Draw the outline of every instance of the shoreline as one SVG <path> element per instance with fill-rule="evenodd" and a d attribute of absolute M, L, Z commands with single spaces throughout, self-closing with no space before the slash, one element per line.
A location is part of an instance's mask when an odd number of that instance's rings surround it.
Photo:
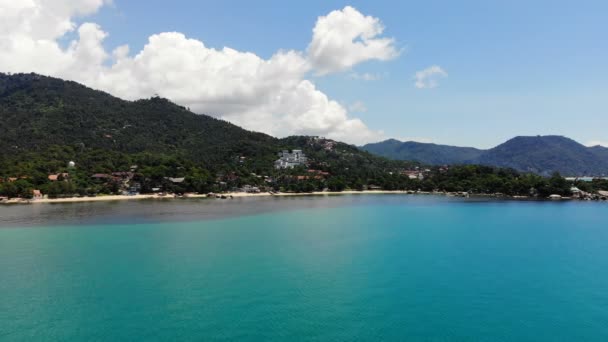
<path fill-rule="evenodd" d="M 308 196 L 337 195 L 362 194 L 413 194 L 412 192 L 404 191 L 385 191 L 379 190 L 357 191 L 348 190 L 340 192 L 322 192 L 296 193 L 272 193 L 268 192 L 258 193 L 233 192 L 225 193 L 218 193 L 211 197 L 206 194 L 186 194 L 182 196 L 169 195 L 161 196 L 157 194 L 121 195 L 107 195 L 92 197 L 80 197 L 58 198 L 28 199 L 16 198 L 0 202 L 0 205 L 21 204 L 41 204 L 64 203 L 96 202 L 109 201 L 144 200 L 156 199 L 161 200 L 197 198 L 203 198 L 216 199 L 215 195 L 225 197 L 224 199 L 236 198 L 267 197 Z M 435 194 L 433 193 L 424 193 L 427 194 Z M 435 193 L 438 195 L 442 193 Z"/>
<path fill-rule="evenodd" d="M 92 197 L 76 197 L 51 199 L 47 198 L 41 199 L 23 199 L 17 198 L 0 202 L 0 205 L 33 204 L 75 203 L 94 202 L 124 201 L 133 200 L 166 200 L 196 198 L 201 198 L 218 199 L 214 196 L 222 196 L 222 199 L 258 197 L 283 197 L 306 196 L 326 196 L 349 195 L 365 195 L 369 194 L 374 195 L 431 195 L 453 197 L 491 197 L 499 199 L 518 200 L 550 200 L 523 196 L 509 196 L 489 194 L 473 194 L 469 196 L 463 196 L 455 193 L 435 192 L 420 192 L 397 190 L 367 190 L 361 191 L 349 190 L 338 192 L 325 192 L 321 191 L 305 193 L 272 193 L 268 192 L 256 193 L 234 192 L 213 194 L 211 197 L 206 194 L 186 194 L 182 196 L 169 195 L 161 196 L 157 194 L 117 195 L 108 195 Z M 567 200 L 573 200 L 573 198 L 566 197 L 552 201 Z"/>

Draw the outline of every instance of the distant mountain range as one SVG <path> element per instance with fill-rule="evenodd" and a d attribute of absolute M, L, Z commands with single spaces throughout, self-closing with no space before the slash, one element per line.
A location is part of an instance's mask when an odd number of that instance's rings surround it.
<path fill-rule="evenodd" d="M 377 143 L 367 144 L 362 149 L 378 155 L 397 160 L 410 160 L 432 165 L 451 164 L 479 164 L 500 167 L 512 168 L 523 172 L 529 172 L 546 175 L 556 172 L 569 176 L 580 176 L 584 175 L 597 176 L 603 176 L 608 175 L 608 148 L 600 146 L 587 147 L 571 139 L 561 136 L 519 136 L 488 150 L 484 150 L 467 147 L 460 147 L 408 141 L 404 142 L 392 139 Z"/>

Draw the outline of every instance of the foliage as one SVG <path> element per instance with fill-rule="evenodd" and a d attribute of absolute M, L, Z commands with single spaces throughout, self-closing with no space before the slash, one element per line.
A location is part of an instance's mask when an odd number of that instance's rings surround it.
<path fill-rule="evenodd" d="M 423 143 L 411 141 L 403 142 L 394 139 L 391 139 L 380 142 L 363 145 L 362 149 L 378 155 L 397 160 L 413 160 L 421 163 L 433 165 L 462 164 L 475 160 L 483 153 L 483 150 L 467 147 L 460 147 L 427 143 Z"/>
<path fill-rule="evenodd" d="M 249 185 L 268 190 L 307 192 L 324 190 L 341 191 L 346 189 L 361 190 L 375 187 L 388 190 L 463 191 L 478 193 L 502 193 L 510 195 L 568 195 L 570 184 L 558 175 L 549 178 L 519 173 L 513 170 L 471 165 L 452 167 L 448 170 L 435 167 L 424 172 L 424 180 L 412 179 L 402 174 L 404 170 L 424 169 L 419 163 L 391 160 L 371 154 L 354 146 L 318 137 L 297 136 L 279 139 L 260 133 L 251 132 L 226 122 L 204 115 L 198 115 L 159 97 L 131 102 L 125 101 L 75 83 L 33 74 L 0 75 L 0 191 L 2 196 L 30 198 L 35 188 L 50 197 L 113 194 L 135 190 L 144 193 L 159 190 L 176 193 L 193 192 L 201 193 L 225 191 Z M 285 149 L 302 149 L 309 159 L 309 165 L 285 170 L 274 169 L 277 152 Z M 51 182 L 48 175 L 68 173 L 67 177 Z M 112 174 L 129 173 L 128 180 Z M 68 161 L 75 161 L 75 168 L 68 165 Z M 93 178 L 94 173 L 105 176 Z M 183 182 L 171 179 L 184 178 Z"/>
<path fill-rule="evenodd" d="M 391 140 L 363 146 L 363 149 L 385 157 L 400 160 L 416 160 L 426 164 L 439 165 L 452 164 L 479 164 L 497 167 L 513 168 L 522 172 L 529 172 L 549 176 L 554 172 L 559 172 L 566 175 L 573 176 L 593 175 L 597 176 L 608 175 L 608 148 L 599 146 L 591 147 L 586 147 L 568 138 L 559 136 L 535 136 L 533 137 L 516 137 L 500 145 L 488 150 L 413 142 L 402 142 L 395 140 Z"/>

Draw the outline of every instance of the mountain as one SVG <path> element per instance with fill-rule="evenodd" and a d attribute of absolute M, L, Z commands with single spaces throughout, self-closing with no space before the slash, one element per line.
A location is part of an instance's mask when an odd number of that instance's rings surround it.
<path fill-rule="evenodd" d="M 406 142 L 401 142 L 394 139 L 390 139 L 382 142 L 368 144 L 362 147 L 366 151 L 389 158 L 399 160 L 408 160 L 417 161 L 424 164 L 438 165 L 447 164 L 461 164 L 477 159 L 484 151 L 474 148 L 432 144 L 433 143 L 422 143 L 410 141 Z"/>
<path fill-rule="evenodd" d="M 424 179 L 412 179 L 402 171 L 420 165 L 409 162 L 392 160 L 362 150 L 355 146 L 319 137 L 297 136 L 278 139 L 265 134 L 252 132 L 210 116 L 196 114 L 183 107 L 158 97 L 134 101 L 126 101 L 76 83 L 34 74 L 0 74 L 0 196 L 30 198 L 38 191 L 50 197 L 92 196 L 128 192 L 208 193 L 229 191 L 240 188 L 298 192 L 329 190 L 377 188 L 388 190 L 465 191 L 527 195 L 532 187 L 542 196 L 550 194 L 569 194 L 569 183 L 558 177 L 544 178 L 532 175 L 520 176 L 517 172 L 483 166 L 452 167 L 446 172 L 438 167 L 423 172 Z M 436 159 L 419 159 L 427 161 L 480 159 L 490 150 L 477 157 L 479 150 L 432 145 L 413 148 L 419 157 L 431 153 Z M 306 154 L 308 163 L 293 169 L 274 169 L 278 151 L 300 148 Z M 504 158 L 505 151 L 498 149 L 485 157 Z M 604 148 L 595 148 L 588 154 L 596 156 L 605 154 Z"/>
<path fill-rule="evenodd" d="M 260 133 L 250 132 L 227 122 L 204 115 L 197 115 L 165 99 L 155 98 L 131 102 L 122 100 L 105 93 L 88 88 L 78 83 L 32 74 L 0 75 L 0 149 L 5 153 L 12 154 L 33 151 L 43 151 L 54 145 L 68 146 L 85 149 L 100 149 L 131 153 L 146 152 L 183 154 L 197 161 L 224 162 L 235 155 L 266 156 L 275 154 L 279 139 Z"/>
<path fill-rule="evenodd" d="M 514 138 L 483 153 L 475 162 L 480 164 L 513 168 L 521 171 L 547 175 L 556 171 L 566 175 L 603 175 L 608 174 L 608 158 L 602 157 L 602 151 L 587 147 L 571 139 L 560 136 L 521 136 Z"/>
<path fill-rule="evenodd" d="M 608 148 L 598 145 L 597 146 L 589 147 L 589 150 L 598 158 L 600 158 L 604 160 L 608 160 Z"/>
<path fill-rule="evenodd" d="M 488 150 L 411 142 L 401 142 L 394 140 L 389 140 L 374 144 L 365 145 L 361 149 L 389 158 L 401 160 L 416 160 L 421 162 L 435 165 L 450 164 L 478 164 L 499 167 L 511 168 L 524 172 L 529 172 L 546 175 L 556 172 L 566 175 L 594 175 L 598 176 L 608 174 L 608 149 L 600 146 L 587 147 L 571 139 L 560 136 L 519 136 Z"/>
<path fill-rule="evenodd" d="M 50 172 L 59 172 L 71 159 L 77 163 L 79 171 L 90 174 L 126 170 L 134 163 L 147 168 L 150 177 L 163 178 L 159 176 L 182 177 L 189 174 L 199 174 L 203 171 L 223 175 L 238 173 L 252 183 L 251 174 L 273 174 L 277 153 L 284 149 L 303 149 L 311 161 L 310 166 L 351 179 L 369 179 L 390 169 L 396 169 L 410 164 L 389 160 L 358 149 L 357 147 L 327 139 L 308 137 L 293 137 L 280 139 L 261 133 L 249 131 L 227 122 L 205 115 L 196 114 L 181 106 L 159 97 L 134 101 L 126 101 L 74 82 L 33 74 L 0 74 L 0 178 L 37 175 L 36 183 L 42 182 Z"/>

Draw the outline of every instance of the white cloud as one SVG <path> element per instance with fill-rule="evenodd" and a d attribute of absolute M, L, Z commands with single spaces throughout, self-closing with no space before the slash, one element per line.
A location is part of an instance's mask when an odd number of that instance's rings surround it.
<path fill-rule="evenodd" d="M 0 0 L 0 35 L 4 36 L 8 34 L 16 36 L 25 36 L 37 41 L 46 40 L 53 40 L 62 36 L 66 33 L 75 29 L 77 25 L 73 22 L 72 18 L 80 16 L 85 16 L 94 13 L 105 4 L 112 3 L 108 0 Z"/>
<path fill-rule="evenodd" d="M 589 147 L 598 146 L 598 145 L 600 146 L 607 147 L 608 149 L 608 141 L 593 140 L 586 143 L 585 145 Z"/>
<path fill-rule="evenodd" d="M 355 65 L 365 61 L 374 60 L 386 61 L 398 56 L 399 52 L 395 47 L 395 42 L 393 38 L 386 38 L 378 37 L 384 32 L 384 27 L 378 18 L 363 15 L 353 7 L 347 6 L 343 9 L 332 11 L 326 16 L 319 17 L 313 30 L 313 37 L 308 49 L 308 56 L 314 68 L 319 75 L 348 70 Z"/>
<path fill-rule="evenodd" d="M 438 79 L 443 78 L 448 76 L 447 72 L 437 65 L 433 65 L 423 70 L 417 71 L 414 77 L 415 79 L 415 87 L 421 89 L 427 89 L 434 88 L 438 86 Z"/>
<path fill-rule="evenodd" d="M 195 39 L 190 39 L 178 32 L 166 32 L 152 35 L 142 50 L 131 56 L 128 45 L 120 46 L 110 52 L 106 51 L 101 43 L 108 34 L 94 23 L 75 24 L 74 18 L 91 14 L 110 1 L 104 0 L 89 0 L 79 1 L 63 0 L 43 1 L 39 0 L 17 1 L 0 0 L 0 70 L 7 72 L 36 72 L 77 81 L 125 99 L 138 99 L 158 94 L 200 113 L 204 113 L 225 119 L 248 129 L 260 131 L 277 136 L 300 134 L 320 135 L 352 143 L 361 143 L 379 138 L 383 133 L 370 130 L 360 119 L 350 117 L 346 109 L 319 90 L 306 77 L 315 64 L 326 72 L 331 64 L 318 64 L 328 50 L 313 48 L 321 58 L 310 59 L 300 51 L 280 51 L 268 59 L 263 59 L 253 53 L 238 51 L 230 48 L 214 49 Z M 374 38 L 383 31 L 377 19 L 363 16 L 354 9 L 348 7 L 336 13 L 351 19 L 335 23 L 335 11 L 320 22 L 334 41 L 341 32 L 329 29 L 333 26 L 353 22 L 359 28 L 346 30 L 353 49 L 354 58 L 346 56 L 347 67 L 368 59 L 386 59 L 395 55 L 391 39 Z M 77 38 L 64 48 L 57 42 L 69 32 L 77 33 Z M 317 47 L 323 33 L 315 29 L 316 43 L 310 45 Z M 351 43 L 358 36 L 363 42 Z"/>
<path fill-rule="evenodd" d="M 352 112 L 367 112 L 368 109 L 367 108 L 365 104 L 361 101 L 356 101 L 349 106 L 349 110 Z"/>

